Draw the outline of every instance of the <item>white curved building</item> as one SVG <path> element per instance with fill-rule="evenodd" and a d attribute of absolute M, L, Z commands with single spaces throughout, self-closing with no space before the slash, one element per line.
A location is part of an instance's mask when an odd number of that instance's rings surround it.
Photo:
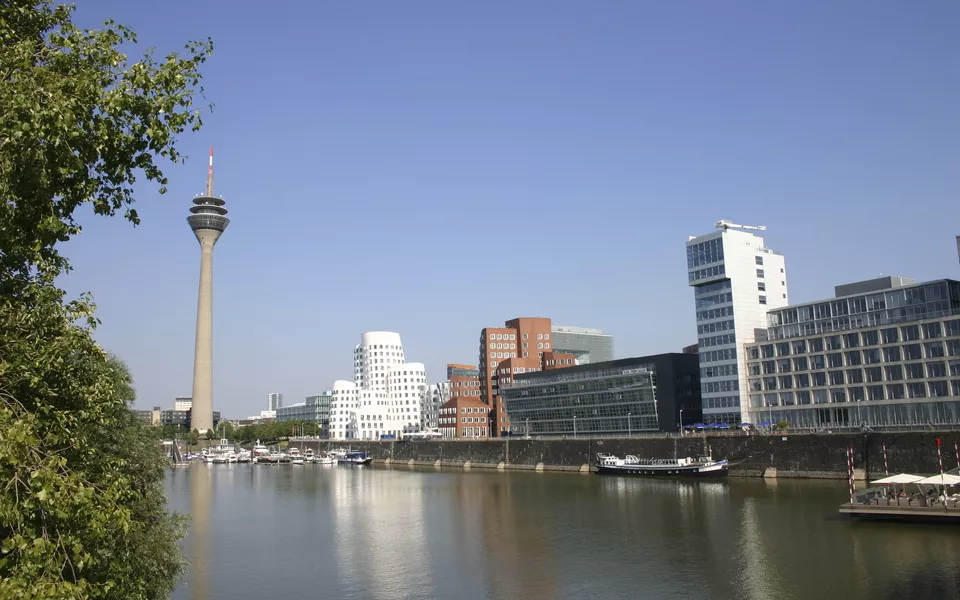
<path fill-rule="evenodd" d="M 399 438 L 403 433 L 420 431 L 421 393 L 428 387 L 423 363 L 405 363 L 400 334 L 393 332 L 375 331 L 363 333 L 354 353 L 354 364 L 355 382 L 339 381 L 334 383 L 331 413 L 330 434 L 333 439 L 378 439 L 383 435 L 395 435 Z"/>
<path fill-rule="evenodd" d="M 356 414 L 358 403 L 358 391 L 356 383 L 352 381 L 338 380 L 333 383 L 330 418 L 330 437 L 334 439 L 357 439 L 357 432 Z"/>

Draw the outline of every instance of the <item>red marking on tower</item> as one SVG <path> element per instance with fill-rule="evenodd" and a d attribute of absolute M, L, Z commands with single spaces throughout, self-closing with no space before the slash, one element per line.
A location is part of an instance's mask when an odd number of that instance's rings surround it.
<path fill-rule="evenodd" d="M 206 189 L 206 196 L 211 197 L 213 196 L 214 182 L 213 159 L 214 161 L 214 149 L 211 145 L 209 152 L 209 157 L 207 178 Z"/>

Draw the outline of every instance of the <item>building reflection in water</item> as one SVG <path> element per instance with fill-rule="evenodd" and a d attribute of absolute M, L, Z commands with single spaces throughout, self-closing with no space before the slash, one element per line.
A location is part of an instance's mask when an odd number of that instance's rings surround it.
<path fill-rule="evenodd" d="M 187 541 L 189 545 L 188 553 L 191 558 L 189 569 L 187 586 L 191 600 L 208 600 L 208 569 L 207 558 L 210 551 L 209 544 L 209 536 L 212 484 L 211 466 L 204 464 L 193 464 L 187 470 L 189 474 L 190 508 L 191 517 Z"/>
<path fill-rule="evenodd" d="M 544 498 L 533 498 L 515 494 L 512 482 L 515 476 L 507 475 L 496 478 L 481 488 L 479 512 L 482 516 L 481 530 L 488 577 L 494 598 L 521 598 L 533 600 L 552 600 L 560 595 L 551 540 L 556 524 L 550 524 L 544 512 L 536 509 L 537 502 L 542 502 Z M 471 503 L 476 504 L 477 496 L 472 494 L 465 498 L 462 493 L 459 502 L 462 510 L 467 508 L 464 504 Z"/>
<path fill-rule="evenodd" d="M 401 597 L 411 590 L 430 590 L 433 580 L 430 565 L 418 559 L 427 553 L 424 496 L 424 488 L 404 473 L 340 467 L 330 471 L 333 490 L 332 496 L 334 527 L 333 551 L 342 585 L 355 596 L 388 600 Z M 363 578 L 356 576 L 359 568 L 365 571 Z"/>

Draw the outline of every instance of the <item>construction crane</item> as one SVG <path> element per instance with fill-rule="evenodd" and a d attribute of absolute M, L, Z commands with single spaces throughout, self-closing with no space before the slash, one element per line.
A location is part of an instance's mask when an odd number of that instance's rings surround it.
<path fill-rule="evenodd" d="M 757 226 L 736 224 L 726 220 L 720 220 L 715 223 L 715 227 L 718 229 L 737 229 L 748 230 L 765 231 L 766 227 L 758 224 Z"/>

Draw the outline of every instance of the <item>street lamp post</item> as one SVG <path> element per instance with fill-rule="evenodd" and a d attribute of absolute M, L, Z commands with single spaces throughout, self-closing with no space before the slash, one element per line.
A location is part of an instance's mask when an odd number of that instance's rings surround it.
<path fill-rule="evenodd" d="M 576 422 L 577 416 L 575 415 L 574 414 L 573 419 L 574 436 L 576 439 L 577 435 L 577 427 Z"/>
<path fill-rule="evenodd" d="M 628 437 L 632 437 L 631 417 L 631 413 L 628 412 Z"/>
<path fill-rule="evenodd" d="M 679 414 L 679 431 L 681 434 L 683 430 L 682 417 L 683 409 L 680 409 Z"/>
<path fill-rule="evenodd" d="M 529 418 L 525 418 L 526 427 L 526 434 L 529 438 L 530 433 L 529 426 Z"/>

